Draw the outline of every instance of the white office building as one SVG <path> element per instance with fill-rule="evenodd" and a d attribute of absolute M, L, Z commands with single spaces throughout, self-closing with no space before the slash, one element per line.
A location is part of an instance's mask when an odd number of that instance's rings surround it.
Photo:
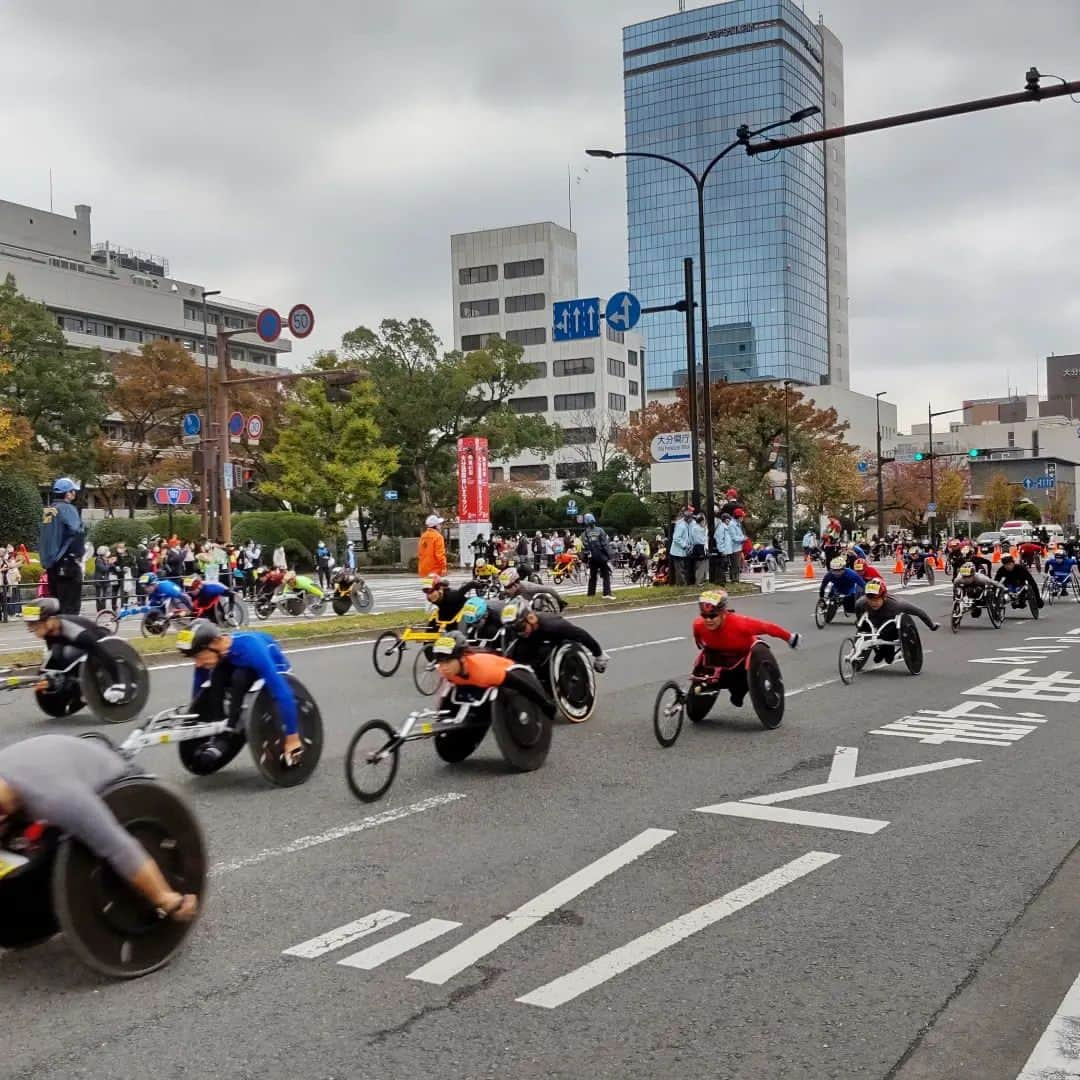
<path fill-rule="evenodd" d="M 491 482 L 521 483 L 538 492 L 559 495 L 566 480 L 589 476 L 610 456 L 614 431 L 628 423 L 630 413 L 644 404 L 645 341 L 638 332 L 619 333 L 601 325 L 599 337 L 560 343 L 552 342 L 552 303 L 579 296 L 576 234 L 550 222 L 453 235 L 451 241 L 454 346 L 465 351 L 481 348 L 489 336 L 497 335 L 524 347 L 524 360 L 533 366 L 535 375 L 510 402 L 519 414 L 541 414 L 564 430 L 564 446 L 549 457 L 523 453 L 507 462 L 493 462 Z"/>
<path fill-rule="evenodd" d="M 0 200 L 0 281 L 13 274 L 19 293 L 45 304 L 55 316 L 70 345 L 99 348 L 108 353 L 135 351 L 144 343 L 161 339 L 179 342 L 201 362 L 204 356 L 203 285 L 171 277 L 167 259 L 127 248 L 92 241 L 90 206 L 76 205 L 74 217 Z M 218 323 L 230 330 L 252 325 L 263 305 L 217 296 L 207 298 L 206 309 L 210 365 L 216 367 L 215 336 Z M 230 362 L 244 369 L 264 372 L 279 365 L 279 358 L 292 347 L 285 338 L 268 345 L 253 333 L 233 336 L 230 341 Z"/>

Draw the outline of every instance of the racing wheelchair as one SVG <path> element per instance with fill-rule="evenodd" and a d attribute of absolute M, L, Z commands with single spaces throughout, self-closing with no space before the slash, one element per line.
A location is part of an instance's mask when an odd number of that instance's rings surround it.
<path fill-rule="evenodd" d="M 1075 573 L 1070 573 L 1068 577 L 1062 578 L 1048 572 L 1043 581 L 1041 588 L 1043 598 L 1047 604 L 1053 605 L 1057 599 L 1071 596 L 1080 604 L 1080 584 Z"/>
<path fill-rule="evenodd" d="M 112 978 L 137 978 L 163 967 L 178 951 L 197 920 L 185 922 L 159 918 L 157 911 L 106 863 L 78 841 L 41 822 L 33 822 L 14 836 L 9 835 L 0 849 L 0 947 L 16 949 L 39 944 L 62 932 L 69 947 L 89 968 Z M 172 890 L 196 894 L 202 907 L 207 875 L 207 854 L 200 826 L 184 800 L 148 775 L 132 775 L 113 783 L 101 796 L 118 820 L 153 857 Z"/>
<path fill-rule="evenodd" d="M 878 664 L 891 665 L 895 660 L 898 649 L 910 674 L 917 675 L 921 672 L 923 664 L 923 651 L 920 637 L 916 624 L 910 614 L 903 612 L 876 629 L 865 615 L 857 623 L 855 636 L 846 638 L 842 641 L 839 652 L 839 672 L 841 680 L 845 685 L 850 685 L 872 657 Z"/>
<path fill-rule="evenodd" d="M 284 731 L 274 702 L 262 680 L 257 680 L 246 694 L 240 719 L 235 727 L 230 724 L 227 691 L 225 717 L 208 715 L 205 694 L 196 699 L 193 709 L 186 706 L 173 707 L 157 713 L 144 725 L 137 728 L 116 748 L 121 755 L 130 759 L 145 747 L 176 743 L 181 763 L 186 770 L 196 775 L 209 775 L 217 772 L 232 761 L 246 744 L 260 775 L 277 788 L 301 785 L 312 775 L 320 760 L 323 744 L 323 725 L 319 708 L 305 686 L 288 671 L 284 675 L 294 694 L 299 718 L 299 731 L 304 750 L 298 762 L 290 767 L 283 764 Z M 222 753 L 210 762 L 199 752 L 214 742 Z"/>
<path fill-rule="evenodd" d="M 904 554 L 904 567 L 901 580 L 902 585 L 906 586 L 916 580 L 925 580 L 929 585 L 933 585 L 935 581 L 935 569 L 933 556 L 928 553 L 921 552 L 914 554 L 909 552 Z"/>
<path fill-rule="evenodd" d="M 672 747 L 678 738 L 686 717 L 696 724 L 706 719 L 724 686 L 724 673 L 738 666 L 745 667 L 749 695 L 758 719 L 766 729 L 776 729 L 783 719 L 785 704 L 784 686 L 780 668 L 769 646 L 758 638 L 744 657 L 729 668 L 694 669 L 685 688 L 673 680 L 666 681 L 657 694 L 653 714 L 654 735 L 662 747 Z"/>
<path fill-rule="evenodd" d="M 375 669 L 381 676 L 389 678 L 398 671 L 409 642 L 416 642 L 423 645 L 414 658 L 412 676 L 417 690 L 424 696 L 433 696 L 441 681 L 430 656 L 430 648 L 446 631 L 459 623 L 463 612 L 459 612 L 452 620 L 437 621 L 435 630 L 428 624 L 406 627 L 403 631 L 387 630 L 380 634 L 374 644 L 372 656 Z"/>
<path fill-rule="evenodd" d="M 815 605 L 814 616 L 815 624 L 819 630 L 832 623 L 838 611 L 844 611 L 844 615 L 849 615 L 844 606 L 847 597 L 836 593 L 833 585 L 829 583 L 826 587 L 824 596 L 820 596 Z"/>
<path fill-rule="evenodd" d="M 399 730 L 379 718 L 370 720 L 359 728 L 349 743 L 345 761 L 347 783 L 354 796 L 363 802 L 373 802 L 383 797 L 392 785 L 398 770 L 400 749 L 405 743 L 432 738 L 437 755 L 445 762 L 458 763 L 467 759 L 480 745 L 488 731 L 492 728 L 502 757 L 513 771 L 524 772 L 539 769 L 547 758 L 552 736 L 552 720 L 537 704 L 515 691 L 503 687 L 484 689 L 446 684 L 449 689 L 436 708 L 418 710 L 410 713 Z"/>
<path fill-rule="evenodd" d="M 373 594 L 363 578 L 347 567 L 338 567 L 331 574 L 331 605 L 334 612 L 340 616 L 345 615 L 352 607 L 359 613 L 367 613 L 373 606 Z"/>
<path fill-rule="evenodd" d="M 950 625 L 952 632 L 957 633 L 965 615 L 970 614 L 972 618 L 978 618 L 984 607 L 991 625 L 997 630 L 1004 624 L 1006 596 L 1004 590 L 983 586 L 976 592 L 954 586 L 953 606 L 950 616 Z"/>
<path fill-rule="evenodd" d="M 65 645 L 59 656 L 60 667 L 44 666 L 32 673 L 13 668 L 0 671 L 0 688 L 10 691 L 33 687 L 36 702 L 45 714 L 54 718 L 62 718 L 73 714 L 85 707 L 98 719 L 108 723 L 124 723 L 140 713 L 145 706 L 149 696 L 149 674 L 142 659 L 129 643 L 117 637 L 108 637 L 98 641 L 98 646 L 107 653 L 115 664 L 126 692 L 122 700 L 114 703 L 106 700 L 105 693 L 114 683 L 103 664 L 72 645 Z"/>
<path fill-rule="evenodd" d="M 1006 586 L 1008 594 L 1009 604 L 1012 609 L 1026 609 L 1034 620 L 1039 619 L 1040 605 L 1039 592 L 1028 584 L 1017 586 Z"/>

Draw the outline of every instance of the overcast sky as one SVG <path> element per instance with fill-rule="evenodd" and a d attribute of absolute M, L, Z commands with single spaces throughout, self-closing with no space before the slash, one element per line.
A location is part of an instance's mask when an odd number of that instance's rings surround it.
<path fill-rule="evenodd" d="M 567 165 L 572 167 L 583 295 L 610 293 L 626 282 L 625 174 L 621 164 L 585 159 L 586 145 L 623 145 L 621 26 L 675 11 L 676 0 L 315 0 L 190 0 L 183 4 L 125 0 L 0 0 L 0 198 L 47 208 L 51 165 L 57 211 L 91 203 L 94 238 L 166 255 L 174 275 L 285 310 L 300 299 L 314 307 L 318 329 L 296 355 L 335 345 L 343 331 L 387 317 L 426 316 L 450 343 L 449 235 L 456 232 L 546 220 L 567 224 Z M 1080 106 L 1056 100 L 847 140 L 852 387 L 869 394 L 887 388 L 906 426 L 925 412 L 928 396 L 941 409 L 966 398 L 1035 390 L 1036 368 L 1049 352 L 1080 352 Z M 847 121 L 1020 90 L 1028 66 L 1080 79 L 1080 0 L 822 0 L 822 13 L 845 46 Z"/>

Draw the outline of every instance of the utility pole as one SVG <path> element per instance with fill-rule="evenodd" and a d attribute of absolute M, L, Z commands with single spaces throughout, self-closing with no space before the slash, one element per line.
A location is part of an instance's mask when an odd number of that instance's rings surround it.
<path fill-rule="evenodd" d="M 880 399 L 886 392 L 875 393 L 876 417 L 876 457 L 877 473 L 876 477 L 877 529 L 879 538 L 884 539 L 886 532 L 884 518 L 884 506 L 882 469 L 883 465 L 880 412 Z"/>

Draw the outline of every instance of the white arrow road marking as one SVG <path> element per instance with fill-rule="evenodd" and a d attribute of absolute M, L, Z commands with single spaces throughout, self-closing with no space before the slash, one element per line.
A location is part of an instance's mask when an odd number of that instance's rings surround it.
<path fill-rule="evenodd" d="M 812 851 L 676 919 L 517 999 L 521 1003 L 552 1009 L 566 1003 L 706 928 L 838 858 L 836 854 Z"/>
<path fill-rule="evenodd" d="M 445 953 L 409 974 L 408 978 L 437 985 L 443 984 L 588 889 L 674 835 L 674 831 L 651 828 L 646 830 L 505 916 L 477 932 Z"/>
<path fill-rule="evenodd" d="M 307 959 L 313 959 L 350 944 L 354 941 L 374 933 L 379 930 L 409 917 L 407 913 L 383 909 L 356 921 L 345 924 L 317 937 L 283 950 L 283 955 L 297 956 Z"/>
<path fill-rule="evenodd" d="M 838 783 L 854 779 L 856 774 L 858 748 L 839 746 L 835 751 L 828 779 L 828 783 Z"/>
<path fill-rule="evenodd" d="M 367 970 L 371 970 L 386 962 L 433 940 L 461 926 L 461 923 L 442 919 L 431 919 L 402 931 L 357 953 L 338 961 L 339 965 Z"/>
<path fill-rule="evenodd" d="M 700 809 L 701 812 L 790 824 L 867 834 L 874 834 L 887 826 L 890 822 L 885 820 L 862 818 L 827 813 L 802 811 L 782 807 L 755 805 L 746 802 L 731 802 Z"/>

